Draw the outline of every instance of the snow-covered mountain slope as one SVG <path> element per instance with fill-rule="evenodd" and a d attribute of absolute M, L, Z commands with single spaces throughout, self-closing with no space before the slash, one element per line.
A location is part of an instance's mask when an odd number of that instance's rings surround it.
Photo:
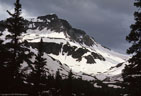
<path fill-rule="evenodd" d="M 59 19 L 56 14 L 52 14 L 50 15 L 42 16 L 35 18 L 28 19 L 26 22 L 27 29 L 27 33 L 23 34 L 21 38 L 23 39 L 21 40 L 27 40 L 33 48 L 38 48 L 38 43 L 42 37 L 44 43 L 44 47 L 45 57 L 49 60 L 51 60 L 47 62 L 55 62 L 49 58 L 53 58 L 61 63 L 61 65 L 59 65 L 55 63 L 53 63 L 54 65 L 48 64 L 48 69 L 52 70 L 56 70 L 62 67 L 64 71 L 63 71 L 65 75 L 67 71 L 71 69 L 72 69 L 75 74 L 79 74 L 79 76 L 83 74 L 89 74 L 84 76 L 83 75 L 84 79 L 90 78 L 88 79 L 95 79 L 90 77 L 93 76 L 97 76 L 97 78 L 102 80 L 106 78 L 108 76 L 115 76 L 120 74 L 122 69 L 123 68 L 116 68 L 114 67 L 119 65 L 118 64 L 125 62 L 128 58 L 128 56 L 115 52 L 109 49 L 104 47 L 98 43 L 93 38 L 89 36 L 83 31 L 79 29 L 72 28 L 72 26 L 65 20 Z M 6 34 L 7 30 L 0 26 L 0 30 L 3 31 L 3 34 Z M 116 71 L 111 71 L 111 67 L 115 68 Z"/>
<path fill-rule="evenodd" d="M 71 70 L 68 65 L 64 64 L 63 64 L 59 61 L 48 55 L 49 54 L 44 53 L 43 57 L 47 59 L 46 60 L 47 63 L 44 69 L 45 71 L 46 69 L 46 73 L 47 75 L 52 74 L 50 75 L 55 76 L 57 71 L 59 70 L 60 74 L 62 77 L 63 78 L 67 78 L 70 71 Z M 91 81 L 92 80 L 96 80 L 97 78 L 93 76 L 88 76 L 90 75 L 86 74 L 79 72 L 80 73 L 74 72 L 72 71 L 74 75 L 75 78 L 82 78 L 83 80 L 87 80 Z M 32 68 L 30 67 L 29 66 L 25 61 L 22 65 L 21 70 L 26 74 L 30 74 L 28 73 L 32 72 Z M 34 52 L 37 56 L 37 52 L 38 53 L 36 48 L 32 49 L 34 48 L 30 47 L 31 52 Z M 31 62 L 35 62 L 35 56 L 33 56 L 31 60 L 33 61 Z M 34 68 L 34 65 L 31 66 Z"/>

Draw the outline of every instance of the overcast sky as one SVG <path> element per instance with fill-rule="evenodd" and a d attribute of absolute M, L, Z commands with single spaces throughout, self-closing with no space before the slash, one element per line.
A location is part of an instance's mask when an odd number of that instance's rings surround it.
<path fill-rule="evenodd" d="M 21 0 L 23 11 L 23 15 L 27 17 L 34 17 L 39 16 L 46 15 L 50 13 L 54 13 L 58 15 L 60 18 L 65 19 L 74 27 L 77 28 L 84 30 L 89 35 L 94 37 L 96 41 L 105 46 L 109 47 L 109 48 L 119 52 L 124 53 L 126 52 L 126 50 L 129 46 L 128 42 L 125 39 L 126 35 L 130 32 L 130 28 L 129 27 L 134 21 L 133 12 L 135 11 L 135 7 L 133 5 L 133 1 L 135 0 Z M 4 19 L 8 17 L 8 15 L 6 12 L 7 9 L 11 11 L 13 7 L 14 8 L 13 4 L 16 0 L 0 0 L 0 20 Z"/>

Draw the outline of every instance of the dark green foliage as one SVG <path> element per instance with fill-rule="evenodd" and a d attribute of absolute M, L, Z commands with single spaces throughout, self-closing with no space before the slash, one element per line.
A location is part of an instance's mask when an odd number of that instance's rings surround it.
<path fill-rule="evenodd" d="M 57 89 L 61 88 L 61 82 L 62 78 L 60 74 L 59 69 L 56 73 L 55 80 L 56 80 L 55 84 Z"/>
<path fill-rule="evenodd" d="M 68 96 L 72 96 L 72 86 L 73 74 L 71 69 L 70 72 L 68 74 L 68 79 L 66 80 L 66 84 L 67 83 L 65 87 L 67 87 L 65 89 L 67 90 L 62 91 Z"/>
<path fill-rule="evenodd" d="M 2 50 L 0 56 L 0 61 L 2 70 L 1 71 L 3 70 L 3 73 L 0 74 L 5 76 L 4 77 L 3 79 L 6 81 L 3 81 L 3 84 L 5 84 L 7 89 L 8 90 L 12 91 L 20 89 L 23 85 L 23 81 L 24 75 L 22 74 L 20 69 L 23 62 L 26 61 L 28 63 L 30 63 L 30 61 L 29 59 L 31 58 L 32 54 L 28 48 L 28 43 L 25 41 L 22 42 L 20 37 L 22 33 L 26 32 L 24 24 L 24 19 L 20 16 L 21 12 L 21 3 L 20 5 L 19 0 L 16 0 L 15 6 L 15 10 L 13 14 L 8 11 L 7 11 L 11 17 L 6 20 L 6 24 L 5 22 L 2 27 L 5 26 L 5 27 L 10 33 L 11 34 L 7 35 L 5 39 L 9 41 L 8 43 L 4 44 L 3 45 L 1 40 L 0 43 L 0 47 Z"/>
<path fill-rule="evenodd" d="M 46 73 L 45 66 L 47 63 L 45 58 L 43 58 L 44 53 L 43 50 L 43 40 L 41 39 L 40 43 L 38 45 L 38 54 L 36 56 L 34 64 L 34 70 L 32 71 L 28 80 L 29 80 L 29 82 L 33 84 L 35 94 L 38 96 L 40 93 L 41 95 L 41 90 L 43 90 L 43 89 L 46 85 L 46 76 L 47 78 Z"/>
<path fill-rule="evenodd" d="M 120 94 L 122 93 L 122 90 L 117 88 L 118 89 L 110 88 L 106 85 L 108 84 L 101 83 L 103 82 L 97 80 L 95 81 L 87 81 L 83 80 L 80 78 L 74 78 L 74 75 L 71 70 L 68 75 L 68 78 L 60 80 L 61 81 L 60 85 L 61 83 L 59 90 L 56 90 L 58 94 L 56 95 L 56 94 L 52 96 L 121 96 Z M 100 86 L 103 88 L 98 88 L 94 87 L 94 85 L 96 83 Z M 55 87 L 54 87 L 55 89 L 57 88 Z"/>
<path fill-rule="evenodd" d="M 7 73 L 8 70 L 6 70 L 6 64 L 7 66 L 6 58 L 7 60 L 7 55 L 6 55 L 8 51 L 5 47 L 5 45 L 3 43 L 4 41 L 0 39 L 0 77 L 2 77 L 0 81 L 0 91 L 4 89 L 5 89 L 5 83 L 8 82 L 8 73 L 7 75 L 8 71 Z M 0 33 L 0 37 L 2 34 L 3 33 Z"/>
<path fill-rule="evenodd" d="M 6 20 L 6 27 L 10 33 L 11 34 L 6 37 L 6 38 L 12 40 L 6 44 L 6 47 L 9 48 L 10 56 L 9 65 L 11 69 L 11 71 L 13 74 L 13 76 L 15 76 L 20 72 L 18 72 L 21 66 L 21 63 L 23 63 L 23 61 L 29 61 L 29 58 L 30 60 L 32 54 L 30 54 L 30 50 L 27 48 L 27 44 L 28 45 L 26 41 L 22 42 L 21 43 L 21 39 L 20 37 L 23 32 L 26 32 L 24 24 L 24 19 L 20 16 L 21 12 L 21 3 L 20 5 L 19 0 L 17 0 L 15 4 L 15 12 L 13 14 L 8 11 L 7 11 L 11 17 Z"/>
<path fill-rule="evenodd" d="M 60 74 L 59 69 L 56 73 L 55 79 L 54 80 L 53 76 L 49 75 L 47 80 L 48 84 L 49 84 L 47 89 L 48 91 L 49 92 L 43 95 L 48 96 L 76 96 L 122 96 L 121 93 L 122 93 L 122 89 L 118 89 L 118 88 L 116 89 L 108 87 L 107 84 L 102 83 L 102 81 L 97 81 L 99 80 L 93 81 L 87 81 L 83 80 L 80 78 L 74 78 L 74 75 L 71 70 L 68 74 L 68 78 L 64 79 L 62 79 Z M 94 84 L 97 83 L 97 85 L 101 86 L 103 88 L 98 88 L 94 87 Z"/>
<path fill-rule="evenodd" d="M 42 38 L 38 45 L 38 54 L 36 56 L 35 61 L 34 65 L 35 63 L 35 68 L 37 72 L 37 73 L 42 74 L 40 73 L 45 73 L 45 70 L 44 70 L 46 63 L 47 63 L 45 58 L 43 58 L 44 53 L 43 50 L 43 41 Z"/>
<path fill-rule="evenodd" d="M 141 87 L 141 0 L 135 0 L 134 7 L 135 5 L 138 9 L 139 10 L 134 13 L 135 21 L 136 21 L 134 25 L 133 23 L 130 28 L 131 28 L 131 32 L 129 34 L 126 38 L 127 41 L 133 45 L 127 50 L 128 55 L 129 54 L 133 54 L 132 58 L 129 61 L 130 64 L 126 66 L 124 70 L 123 71 L 124 87 L 127 92 L 126 93 L 130 95 L 128 96 L 141 96 L 141 91 L 140 93 Z"/>
<path fill-rule="evenodd" d="M 60 96 L 62 92 L 61 88 L 62 90 L 62 78 L 60 74 L 60 73 L 59 69 L 56 73 L 55 80 L 55 87 L 54 87 L 56 91 L 55 94 L 55 96 Z"/>

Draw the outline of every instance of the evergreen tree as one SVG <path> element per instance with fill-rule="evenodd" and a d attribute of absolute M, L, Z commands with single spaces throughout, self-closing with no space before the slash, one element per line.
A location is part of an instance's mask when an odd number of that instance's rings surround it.
<path fill-rule="evenodd" d="M 3 57 L 5 50 L 3 42 L 4 42 L 1 38 L 0 40 L 0 68 L 5 67 L 3 66 L 4 62 L 4 57 L 3 59 L 4 55 Z M 2 36 L 2 32 L 1 31 L 0 36 Z"/>
<path fill-rule="evenodd" d="M 43 42 L 42 38 L 38 46 L 38 53 L 35 59 L 34 65 L 35 63 L 35 68 L 31 75 L 33 76 L 31 76 L 32 80 L 33 84 L 34 82 L 34 87 L 36 92 L 34 93 L 39 92 L 37 94 L 39 95 L 43 89 L 43 87 L 46 87 L 46 82 L 43 81 L 46 81 L 46 76 L 47 78 L 45 68 L 46 63 L 47 63 L 45 58 L 43 58 L 44 53 L 43 55 L 44 51 L 43 53 Z"/>
<path fill-rule="evenodd" d="M 6 25 L 5 23 L 6 30 L 7 28 L 10 33 L 10 34 L 6 36 L 6 40 L 10 41 L 9 42 L 5 44 L 5 48 L 8 49 L 8 53 L 6 54 L 5 54 L 7 58 L 6 63 L 7 61 L 7 72 L 9 76 L 9 79 L 12 85 L 13 86 L 8 85 L 11 87 L 15 87 L 12 89 L 18 88 L 18 90 L 21 83 L 22 85 L 22 76 L 23 76 L 20 70 L 22 64 L 25 60 L 28 64 L 32 63 L 30 61 L 30 59 L 32 55 L 32 54 L 29 49 L 28 47 L 28 43 L 26 41 L 22 41 L 21 35 L 26 32 L 26 29 L 25 22 L 24 18 L 20 16 L 21 14 L 22 8 L 21 10 L 21 5 L 19 1 L 20 0 L 16 0 L 14 13 L 10 13 L 12 12 L 7 11 L 11 17 L 6 20 Z"/>
<path fill-rule="evenodd" d="M 126 37 L 127 41 L 133 45 L 127 50 L 128 55 L 129 54 L 133 54 L 132 58 L 129 61 L 129 65 L 127 65 L 123 71 L 123 76 L 124 82 L 123 80 L 124 87 L 126 90 L 129 96 L 141 96 L 141 91 L 140 93 L 141 87 L 141 0 L 135 0 L 134 7 L 135 5 L 138 9 L 139 10 L 134 13 L 135 21 L 136 21 L 134 25 L 133 23 L 131 26 L 131 30 L 130 34 Z"/>
<path fill-rule="evenodd" d="M 66 90 L 67 88 L 66 93 L 67 91 L 67 96 L 72 96 L 72 86 L 73 74 L 71 69 L 68 75 L 67 84 L 66 88 L 67 86 Z"/>
<path fill-rule="evenodd" d="M 7 74 L 4 73 L 6 73 L 6 69 L 5 62 L 6 64 L 5 60 L 6 62 L 5 52 L 6 54 L 6 49 L 4 47 L 3 41 L 4 42 L 1 38 L 0 41 L 0 77 L 3 77 L 1 78 L 0 87 L 1 92 L 3 90 L 5 85 L 7 82 L 4 82 L 9 78 L 6 78 Z M 0 36 L 2 36 L 2 33 L 0 33 Z"/>
<path fill-rule="evenodd" d="M 60 96 L 62 90 L 60 89 L 62 88 L 61 84 L 62 78 L 60 74 L 59 69 L 56 71 L 55 82 L 56 94 L 56 96 Z"/>

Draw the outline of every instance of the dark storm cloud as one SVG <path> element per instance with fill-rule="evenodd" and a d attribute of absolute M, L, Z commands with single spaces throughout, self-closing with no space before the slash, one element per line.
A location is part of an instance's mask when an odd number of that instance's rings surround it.
<path fill-rule="evenodd" d="M 26 11 L 28 15 L 33 16 L 45 15 L 49 13 L 56 13 L 59 17 L 67 20 L 71 23 L 73 27 L 79 28 L 85 30 L 89 35 L 93 36 L 96 40 L 97 41 L 103 45 L 104 45 L 110 48 L 114 49 L 118 51 L 124 52 L 127 47 L 128 47 L 128 43 L 125 41 L 125 37 L 129 32 L 130 31 L 129 27 L 130 25 L 133 21 L 133 17 L 132 15 L 134 11 L 133 4 L 133 0 L 21 0 L 23 7 Z M 0 3 L 7 4 L 7 5 L 12 6 L 13 6 L 13 2 L 15 2 L 15 0 L 0 0 Z"/>

